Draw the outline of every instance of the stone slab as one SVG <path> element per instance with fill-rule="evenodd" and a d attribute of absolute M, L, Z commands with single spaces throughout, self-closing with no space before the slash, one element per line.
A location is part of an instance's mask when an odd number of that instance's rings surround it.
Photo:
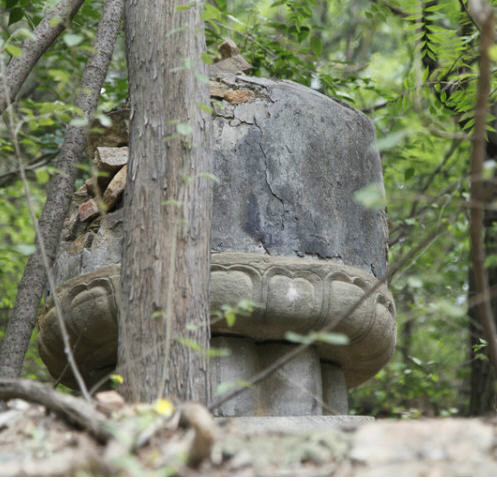
<path fill-rule="evenodd" d="M 344 416 L 286 416 L 236 417 L 232 418 L 228 417 L 217 418 L 218 422 L 225 423 L 229 423 L 234 429 L 238 429 L 247 434 L 253 434 L 269 432 L 296 433 L 319 431 L 341 428 L 354 428 L 366 424 L 375 422 L 375 418 L 368 416 Z"/>

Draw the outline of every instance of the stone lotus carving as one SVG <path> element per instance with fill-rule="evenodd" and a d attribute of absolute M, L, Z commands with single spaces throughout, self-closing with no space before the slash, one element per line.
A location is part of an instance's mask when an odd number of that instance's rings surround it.
<path fill-rule="evenodd" d="M 239 317 L 232 328 L 221 322 L 212 326 L 213 335 L 235 335 L 257 341 L 283 341 L 288 331 L 305 334 L 336 323 L 350 307 L 377 280 L 361 270 L 327 261 L 290 258 L 244 253 L 221 253 L 212 255 L 211 272 L 211 308 L 215 310 L 226 304 L 235 305 L 240 299 L 250 299 L 258 305 L 248 317 Z M 92 385 L 113 369 L 116 361 L 117 345 L 117 307 L 119 303 L 119 264 L 112 264 L 62 283 L 57 290 L 77 361 L 88 384 Z M 316 346 L 321 361 L 328 361 L 342 367 L 348 388 L 361 383 L 375 374 L 390 358 L 395 342 L 395 309 L 391 294 L 383 285 L 351 315 L 334 326 L 334 331 L 345 333 L 350 339 L 349 345 L 341 346 L 320 343 Z M 68 386 L 75 387 L 70 370 L 66 368 L 65 355 L 52 301 L 49 300 L 39 322 L 40 326 L 39 344 L 41 356 L 53 376 Z"/>

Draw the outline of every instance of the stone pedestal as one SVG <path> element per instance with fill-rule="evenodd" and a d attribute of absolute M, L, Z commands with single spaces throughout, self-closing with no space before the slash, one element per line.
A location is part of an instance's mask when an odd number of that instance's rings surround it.
<path fill-rule="evenodd" d="M 230 349 L 230 356 L 211 359 L 212 397 L 229 382 L 244 382 L 293 347 L 288 341 L 288 332 L 303 336 L 320 331 L 344 333 L 350 341 L 346 346 L 317 342 L 269 378 L 218 409 L 220 416 L 276 416 L 340 414 L 347 413 L 347 389 L 372 377 L 389 360 L 395 344 L 395 307 L 390 293 L 384 284 L 350 313 L 350 308 L 385 274 L 387 233 L 384 210 L 366 210 L 354 201 L 354 192 L 373 183 L 383 188 L 380 157 L 373 147 L 375 136 L 373 125 L 361 112 L 310 89 L 291 82 L 231 75 L 211 81 L 211 94 L 219 100 L 215 105 L 216 156 L 214 173 L 221 181 L 215 188 L 211 244 L 211 310 L 249 298 L 256 306 L 249 316 L 238 318 L 233 326 L 221 321 L 212 326 L 212 347 Z M 119 266 L 122 242 L 122 208 L 116 191 L 111 213 L 87 219 L 80 211 L 91 199 L 91 188 L 76 192 L 70 214 L 64 229 L 55 263 L 56 284 L 79 366 L 90 386 L 115 367 L 117 336 L 117 306 L 119 302 Z M 67 363 L 50 299 L 40 320 L 40 353 L 54 377 L 62 376 L 63 384 L 75 386 L 69 370 L 63 371 Z M 122 147 L 116 155 L 127 155 Z"/>

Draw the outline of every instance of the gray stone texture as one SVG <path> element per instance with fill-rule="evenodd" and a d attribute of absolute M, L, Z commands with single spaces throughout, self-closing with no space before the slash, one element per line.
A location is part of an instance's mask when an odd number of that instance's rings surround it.
<path fill-rule="evenodd" d="M 319 364 L 320 360 L 316 348 L 311 347 L 261 383 L 251 387 L 237 397 L 225 403 L 214 411 L 215 416 L 275 416 L 285 413 L 290 416 L 305 413 L 309 415 L 320 415 L 324 413 L 332 415 L 347 414 L 347 389 L 343 369 L 334 366 L 334 371 L 323 370 Z M 247 380 L 295 347 L 287 343 L 257 343 L 252 340 L 233 337 L 216 336 L 211 339 L 211 347 L 230 350 L 230 355 L 211 358 L 210 363 L 211 397 L 215 400 L 218 387 L 231 388 Z M 326 406 L 332 406 L 331 410 L 327 410 Z M 332 387 L 329 382 L 335 383 Z"/>
<path fill-rule="evenodd" d="M 343 369 L 338 365 L 326 362 L 322 362 L 321 365 L 322 386 L 323 394 L 323 414 L 334 415 L 342 415 L 348 413 L 348 397 L 345 377 Z"/>
<path fill-rule="evenodd" d="M 252 101 L 236 105 L 226 105 L 216 119 L 218 144 L 215 173 L 221 181 L 215 190 L 212 247 L 213 251 L 238 251 L 267 253 L 271 255 L 323 258 L 358 267 L 377 276 L 384 276 L 386 265 L 385 247 L 386 239 L 386 224 L 383 212 L 366 210 L 353 201 L 353 192 L 373 183 L 383 186 L 381 165 L 378 153 L 373 149 L 375 134 L 371 121 L 360 112 L 306 87 L 287 81 L 276 81 L 239 76 L 236 81 L 237 87 L 257 90 L 260 96 Z"/>
<path fill-rule="evenodd" d="M 288 362 L 276 372 L 261 382 L 261 401 L 257 415 L 270 416 L 286 415 L 291 416 L 304 414 L 309 415 L 322 415 L 322 382 L 319 356 L 315 347 L 311 346 L 297 357 Z M 281 357 L 294 349 L 294 345 L 278 343 L 268 343 L 261 346 L 259 353 L 261 363 L 263 368 L 268 367 Z"/>
<path fill-rule="evenodd" d="M 209 364 L 211 388 L 211 398 L 216 399 L 216 392 L 220 387 L 229 390 L 238 386 L 240 382 L 246 381 L 256 374 L 259 368 L 258 349 L 253 340 L 234 337 L 228 337 L 220 336 L 218 337 L 213 337 L 210 344 L 212 348 L 229 350 L 229 356 L 212 357 Z M 235 398 L 225 403 L 213 413 L 217 416 L 253 416 L 258 403 L 259 393 L 259 388 L 250 388 Z"/>
<path fill-rule="evenodd" d="M 234 419 L 226 419 L 230 424 L 233 429 L 239 429 L 243 435 L 265 433 L 300 433 L 318 431 L 327 431 L 339 428 L 356 428 L 360 426 L 369 424 L 375 421 L 373 417 L 365 416 L 271 416 L 249 417 L 238 417 Z"/>

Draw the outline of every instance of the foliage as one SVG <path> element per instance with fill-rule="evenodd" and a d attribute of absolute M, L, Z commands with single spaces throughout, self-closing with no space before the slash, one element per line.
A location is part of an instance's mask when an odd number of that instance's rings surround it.
<path fill-rule="evenodd" d="M 470 144 L 467 135 L 472 129 L 477 70 L 478 29 L 464 7 L 466 1 L 442 0 L 427 3 L 419 0 L 370 1 L 366 0 L 232 0 L 217 0 L 207 3 L 203 14 L 207 27 L 208 52 L 211 60 L 217 57 L 216 49 L 222 38 L 231 37 L 254 68 L 253 74 L 293 80 L 345 101 L 369 115 L 375 122 L 383 162 L 390 230 L 390 263 L 404 256 L 436 226 L 444 226 L 444 231 L 391 282 L 398 310 L 399 342 L 393 361 L 370 382 L 352 392 L 352 407 L 355 413 L 402 416 L 463 414 L 466 409 L 469 371 L 468 262 L 468 201 Z M 20 135 L 25 161 L 59 150 L 65 124 L 76 117 L 71 86 L 77 84 L 91 44 L 102 1 L 86 2 L 71 27 L 39 62 L 15 108 L 23 123 Z M 34 242 L 19 182 L 0 188 L 0 309 L 11 308 L 25 259 Z M 1 27 L 2 46 L 10 37 L 12 45 L 21 45 L 15 32 L 21 27 L 32 29 L 40 20 L 48 1 L 3 0 L 3 8 L 10 16 L 9 25 Z M 123 101 L 128 94 L 122 37 L 101 100 L 101 121 L 106 122 L 103 112 Z M 30 180 L 38 210 L 43 202 L 43 190 L 51 171 L 49 165 L 35 171 Z M 1 124 L 0 149 L 6 160 L 6 170 L 14 169 L 11 140 Z M 377 191 L 358 192 L 359 201 L 372 207 L 383 207 Z M 492 177 L 496 163 L 488 163 L 488 176 Z M 0 62 L 8 62 L 8 51 L 2 50 Z M 497 86 L 493 78 L 492 101 L 496 100 Z M 486 261 L 495 264 L 495 254 Z M 489 115 L 489 136 L 493 132 Z"/>

